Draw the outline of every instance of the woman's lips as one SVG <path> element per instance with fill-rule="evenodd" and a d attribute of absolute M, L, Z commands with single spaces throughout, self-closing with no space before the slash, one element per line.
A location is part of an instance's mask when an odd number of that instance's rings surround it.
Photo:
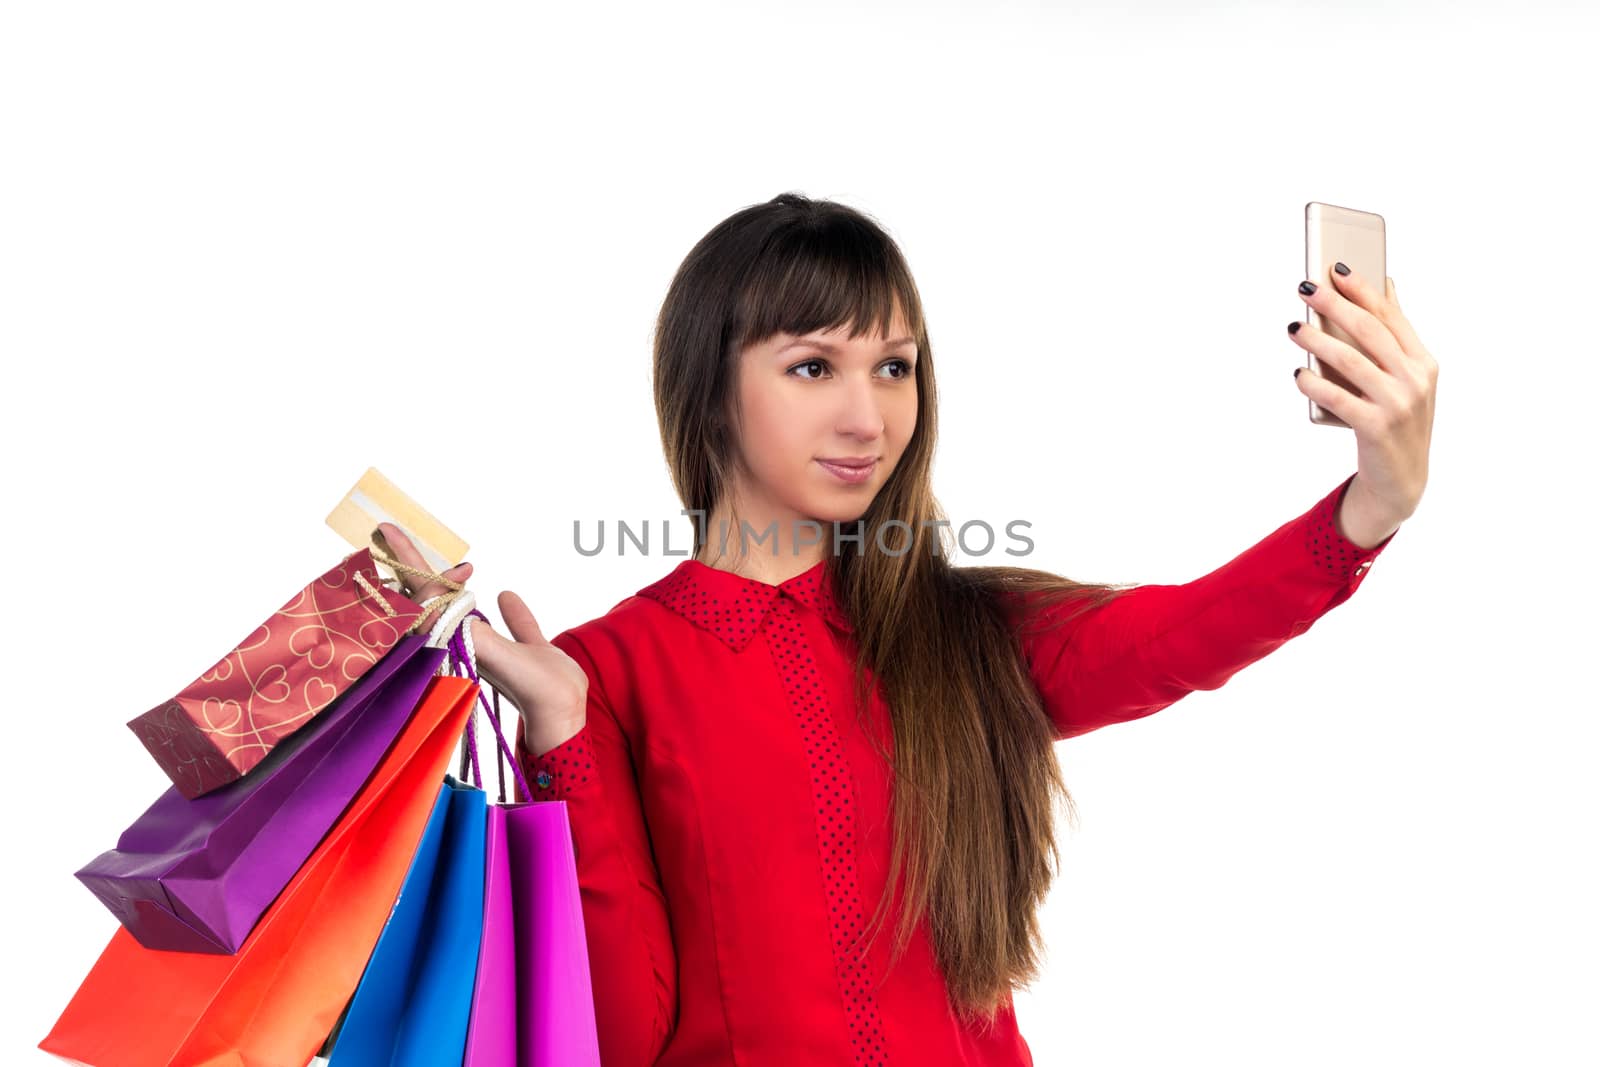
<path fill-rule="evenodd" d="M 862 484 L 869 480 L 874 472 L 877 464 L 876 460 L 861 466 L 847 466 L 820 459 L 816 461 L 828 472 L 845 484 Z"/>

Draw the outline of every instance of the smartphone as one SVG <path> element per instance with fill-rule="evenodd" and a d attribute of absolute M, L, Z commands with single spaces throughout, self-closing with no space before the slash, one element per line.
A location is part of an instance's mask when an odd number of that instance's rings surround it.
<path fill-rule="evenodd" d="M 1342 262 L 1383 291 L 1386 281 L 1386 254 L 1385 221 L 1380 214 L 1317 202 L 1308 202 L 1305 207 L 1306 278 L 1320 286 L 1333 286 L 1332 268 L 1335 262 Z M 1332 382 L 1359 395 L 1363 395 L 1338 371 L 1325 363 L 1313 353 L 1307 352 L 1309 367 Z M 1359 349 L 1352 337 L 1307 305 L 1307 323 Z M 1310 422 L 1321 425 L 1349 427 L 1343 420 L 1308 398 Z"/>

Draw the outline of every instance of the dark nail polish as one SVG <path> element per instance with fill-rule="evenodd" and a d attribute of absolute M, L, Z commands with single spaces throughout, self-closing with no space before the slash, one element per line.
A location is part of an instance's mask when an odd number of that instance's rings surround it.
<path fill-rule="evenodd" d="M 1342 276 L 1346 276 L 1350 274 L 1350 268 L 1342 262 L 1336 262 L 1334 265 L 1334 270 Z"/>
<path fill-rule="evenodd" d="M 1301 282 L 1298 288 L 1301 293 L 1307 295 L 1315 294 L 1317 288 L 1316 284 L 1308 280 Z"/>
<path fill-rule="evenodd" d="M 1296 367 L 1294 370 L 1294 376 L 1297 380 L 1299 373 L 1306 368 L 1303 367 Z"/>
<path fill-rule="evenodd" d="M 1296 333 L 1303 324 L 1299 321 L 1294 321 L 1289 323 L 1287 328 L 1289 333 L 1292 334 Z"/>

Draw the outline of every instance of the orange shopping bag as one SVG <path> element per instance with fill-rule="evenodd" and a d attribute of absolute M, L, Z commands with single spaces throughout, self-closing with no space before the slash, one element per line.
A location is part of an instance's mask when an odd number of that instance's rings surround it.
<path fill-rule="evenodd" d="M 308 1063 L 329 1034 L 358 983 L 394 903 L 435 801 L 452 753 L 477 698 L 478 685 L 466 677 L 436 676 L 431 681 L 410 721 L 360 793 L 233 956 L 149 950 L 120 927 L 40 1048 L 71 1062 L 120 1067 L 295 1067 Z"/>

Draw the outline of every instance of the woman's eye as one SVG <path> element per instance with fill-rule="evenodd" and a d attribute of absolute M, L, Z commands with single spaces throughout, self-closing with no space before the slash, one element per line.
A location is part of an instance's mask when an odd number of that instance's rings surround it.
<path fill-rule="evenodd" d="M 798 364 L 790 368 L 789 373 L 793 374 L 802 367 L 822 367 L 826 365 L 823 360 L 810 360 L 803 363 Z M 805 375 L 798 376 L 807 380 L 816 380 Z"/>
<path fill-rule="evenodd" d="M 898 380 L 905 379 L 912 375 L 914 367 L 909 361 L 901 359 L 897 359 L 885 365 L 889 367 L 897 366 L 902 369 L 902 374 L 890 376 Z"/>

